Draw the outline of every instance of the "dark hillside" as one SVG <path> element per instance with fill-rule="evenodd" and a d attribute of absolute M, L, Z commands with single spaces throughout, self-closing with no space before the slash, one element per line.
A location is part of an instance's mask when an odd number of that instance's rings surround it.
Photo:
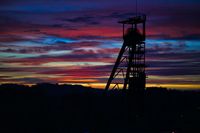
<path fill-rule="evenodd" d="M 9 84 L 0 86 L 0 118 L 1 123 L 0 128 L 0 133 L 8 132 L 12 133 L 16 132 L 25 133 L 44 133 L 48 132 L 59 133 L 97 133 L 95 132 L 104 133 L 106 132 L 111 133 L 130 133 L 134 132 L 138 133 L 142 132 L 149 133 L 158 133 L 162 132 L 171 133 L 172 131 L 179 132 L 187 132 L 194 133 L 200 131 L 199 122 L 200 124 L 200 92 L 196 91 L 183 91 L 169 90 L 162 88 L 148 88 L 145 92 L 143 100 L 130 97 L 126 95 L 126 92 L 116 91 L 110 91 L 105 94 L 103 90 L 88 88 L 81 86 L 64 85 L 44 84 L 39 84 L 31 87 L 20 85 Z"/>

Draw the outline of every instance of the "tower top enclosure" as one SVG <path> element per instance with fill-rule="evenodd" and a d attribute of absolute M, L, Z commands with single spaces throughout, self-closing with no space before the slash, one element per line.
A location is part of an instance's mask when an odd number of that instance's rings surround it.
<path fill-rule="evenodd" d="M 131 25 L 131 29 L 135 29 L 139 30 L 140 29 L 139 26 L 142 25 L 141 29 L 142 31 L 143 41 L 145 40 L 146 34 L 146 30 L 145 26 L 146 22 L 146 15 L 144 14 L 136 14 L 136 15 L 132 17 L 125 20 L 124 20 L 117 22 L 123 24 L 123 37 L 124 39 L 126 25 L 130 25 L 129 26 Z"/>
<path fill-rule="evenodd" d="M 146 15 L 142 14 L 137 14 L 132 17 L 122 21 L 117 22 L 123 24 L 123 39 L 124 41 L 122 47 L 120 51 L 117 59 L 113 68 L 105 89 L 107 90 L 110 89 L 120 89 L 120 88 L 125 90 L 128 89 L 128 90 L 131 94 L 140 92 L 144 90 L 145 88 L 146 81 L 145 66 L 145 42 L 146 34 L 145 27 L 146 19 Z"/>
<path fill-rule="evenodd" d="M 145 23 L 146 21 L 146 15 L 144 14 L 139 14 L 141 15 L 136 15 L 132 17 L 122 21 L 117 22 L 119 23 L 126 24 L 136 24 Z"/>

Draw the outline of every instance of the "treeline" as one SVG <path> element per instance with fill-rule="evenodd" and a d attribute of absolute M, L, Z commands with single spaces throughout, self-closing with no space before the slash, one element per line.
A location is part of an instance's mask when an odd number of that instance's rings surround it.
<path fill-rule="evenodd" d="M 107 93 L 108 95 L 106 96 L 110 96 L 114 95 L 117 96 L 117 95 L 121 96 L 125 95 L 124 91 L 120 90 L 112 90 L 105 92 L 105 90 L 104 89 L 100 89 L 88 87 L 85 87 L 81 85 L 62 84 L 62 85 L 57 84 L 45 83 L 39 83 L 39 84 L 28 86 L 29 85 L 15 84 L 0 84 L 0 95 L 21 95 L 26 94 L 39 95 L 54 96 L 58 95 L 59 96 L 75 94 L 80 95 L 90 94 L 94 94 L 101 95 Z M 161 87 L 148 87 L 147 89 L 146 87 L 145 94 L 148 95 L 160 95 L 164 94 L 185 95 L 199 95 L 200 93 L 200 89 L 198 90 L 186 90 L 188 91 L 181 90 L 169 89 Z"/>
<path fill-rule="evenodd" d="M 25 94 L 30 95 L 47 96 L 59 96 L 75 94 L 80 95 L 91 94 L 89 93 L 93 94 L 102 93 L 102 90 L 96 89 L 90 87 L 86 87 L 79 85 L 73 85 L 65 84 L 61 85 L 57 84 L 43 83 L 39 83 L 41 84 L 32 85 L 32 86 L 16 84 L 1 84 L 0 87 L 0 95 L 21 95 Z"/>

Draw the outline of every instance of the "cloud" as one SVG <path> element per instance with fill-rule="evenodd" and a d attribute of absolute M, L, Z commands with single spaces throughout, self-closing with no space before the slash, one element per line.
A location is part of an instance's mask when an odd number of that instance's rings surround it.
<path fill-rule="evenodd" d="M 3 0 L 0 3 L 0 61 L 1 65 L 0 68 L 2 81 L 19 82 L 28 82 L 26 83 L 48 81 L 52 82 L 62 81 L 81 82 L 80 79 L 84 82 L 106 82 L 113 65 L 107 64 L 114 64 L 117 55 L 122 44 L 122 27 L 116 21 L 135 15 L 133 10 L 134 2 L 129 0 L 121 1 L 113 1 L 99 0 L 95 1 L 85 0 L 72 1 L 58 0 L 60 1 L 48 0 L 41 1 L 21 0 L 19 1 Z M 187 76 L 191 75 L 195 76 L 199 75 L 200 62 L 199 58 L 200 54 L 198 45 L 200 36 L 199 27 L 200 20 L 199 13 L 198 1 L 184 1 L 176 0 L 171 3 L 171 1 L 163 1 L 157 0 L 155 1 L 138 1 L 142 3 L 137 9 L 144 11 L 147 15 L 147 61 L 149 68 L 147 68 L 148 75 L 152 76 L 163 77 L 168 76 L 168 79 L 162 80 L 156 79 L 149 79 L 153 82 L 164 82 L 174 83 L 176 79 L 170 79 L 171 76 Z M 187 77 L 182 82 L 195 83 Z M 21 73 L 21 78 L 15 77 Z M 181 83 L 181 80 L 177 81 Z"/>
<path fill-rule="evenodd" d="M 181 37 L 173 38 L 171 39 L 180 40 L 200 40 L 200 34 L 189 34 L 187 35 Z"/>
<path fill-rule="evenodd" d="M 88 25 L 95 25 L 99 24 L 99 22 L 95 20 L 95 18 L 91 16 L 79 16 L 81 17 L 69 18 L 62 19 L 60 20 L 65 21 L 73 23 L 80 23 L 78 24 L 84 23 Z"/>
<path fill-rule="evenodd" d="M 27 84 L 28 83 L 30 84 L 43 83 L 48 81 L 43 79 L 37 78 L 15 78 L 17 79 L 12 79 L 13 81 L 18 82 L 26 83 Z"/>
<path fill-rule="evenodd" d="M 164 76 L 173 76 L 177 75 L 175 76 L 183 75 L 181 76 L 190 75 L 195 75 L 193 76 L 198 75 L 200 75 L 199 68 L 200 67 L 186 67 L 179 66 L 175 67 L 168 67 L 165 69 L 161 69 L 165 67 L 160 67 L 160 71 L 159 69 L 155 70 L 149 70 L 147 71 L 147 75 L 151 75 Z"/>

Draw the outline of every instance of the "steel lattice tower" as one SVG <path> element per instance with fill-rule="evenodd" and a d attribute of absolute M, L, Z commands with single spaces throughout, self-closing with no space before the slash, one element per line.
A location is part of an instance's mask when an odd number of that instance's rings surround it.
<path fill-rule="evenodd" d="M 122 47 L 120 51 L 117 59 L 113 68 L 105 89 L 107 90 L 110 89 L 122 89 L 127 90 L 132 93 L 143 91 L 145 88 L 146 81 L 145 66 L 145 39 L 146 35 L 145 31 L 146 15 L 136 15 L 136 16 L 120 22 L 123 26 L 123 37 L 124 41 Z M 125 34 L 125 29 L 127 26 L 129 27 L 127 32 Z"/>

